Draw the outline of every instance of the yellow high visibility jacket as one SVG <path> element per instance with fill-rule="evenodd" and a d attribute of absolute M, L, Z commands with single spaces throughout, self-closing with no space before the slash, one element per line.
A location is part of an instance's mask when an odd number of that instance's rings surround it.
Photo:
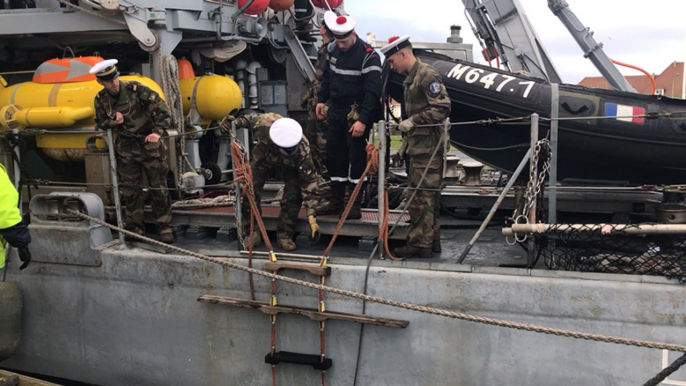
<path fill-rule="evenodd" d="M 0 229 L 4 229 L 12 227 L 22 221 L 22 220 L 18 206 L 18 201 L 19 195 L 8 175 L 4 166 L 0 163 Z M 0 270 L 5 266 L 5 247 L 7 243 L 5 239 L 0 236 Z"/>

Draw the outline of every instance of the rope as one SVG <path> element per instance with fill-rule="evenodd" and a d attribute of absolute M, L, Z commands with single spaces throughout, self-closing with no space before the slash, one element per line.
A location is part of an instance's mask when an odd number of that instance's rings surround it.
<path fill-rule="evenodd" d="M 229 206 L 235 204 L 236 197 L 230 191 L 228 194 L 219 196 L 212 198 L 204 198 L 190 199 L 179 201 L 172 203 L 171 208 L 174 209 L 194 209 L 212 207 Z"/>
<path fill-rule="evenodd" d="M 657 386 L 670 375 L 676 371 L 686 363 L 686 354 L 676 360 L 669 366 L 664 369 L 653 378 L 644 384 L 643 386 Z"/>
<path fill-rule="evenodd" d="M 322 256 L 322 262 L 319 266 L 323 266 L 324 260 L 328 258 L 336 239 L 352 207 L 365 179 L 368 174 L 374 174 L 378 173 L 379 163 L 379 151 L 369 142 L 366 147 L 367 157 L 367 165 L 352 193 L 351 194 L 345 209 L 341 215 L 337 226 L 330 242 Z"/>
<path fill-rule="evenodd" d="M 185 134 L 182 98 L 179 86 L 179 70 L 174 56 L 168 53 L 161 61 L 160 67 L 161 85 L 171 114 L 172 127 L 178 130 L 180 134 Z M 184 162 L 185 160 L 193 172 L 196 172 L 188 160 L 185 148 L 185 135 L 180 135 L 178 143 L 179 151 L 177 162 L 177 186 L 183 186 Z M 161 57 L 161 49 L 157 52 Z"/>
<path fill-rule="evenodd" d="M 593 341 L 679 352 L 686 353 L 686 346 L 682 345 L 616 337 L 541 326 L 484 317 L 458 312 L 397 301 L 317 284 L 246 267 L 223 259 L 210 257 L 172 245 L 167 244 L 112 225 L 106 222 L 71 209 L 67 209 L 68 213 L 90 221 L 137 239 L 192 257 L 208 262 L 250 273 L 285 282 L 353 298 L 424 313 L 473 322 L 519 330 Z"/>
<path fill-rule="evenodd" d="M 234 170 L 236 170 L 236 180 L 244 182 L 242 191 L 247 196 L 251 209 L 249 244 L 249 280 L 251 293 L 251 297 L 255 300 L 253 279 L 252 256 L 254 245 L 254 222 L 256 221 L 263 239 L 269 251 L 269 258 L 273 263 L 277 260 L 263 222 L 260 216 L 254 194 L 254 188 L 251 168 L 246 159 L 246 153 L 240 144 L 232 137 L 231 150 Z M 273 358 L 276 350 L 276 315 L 270 315 L 270 354 Z M 270 305 L 277 306 L 276 289 L 276 276 L 277 271 L 272 271 L 272 276 L 270 288 Z M 275 365 L 272 365 L 271 371 L 272 379 L 272 385 L 276 386 L 276 372 Z M 242 242 L 242 228 L 238 230 L 239 242 Z"/>
<path fill-rule="evenodd" d="M 386 254 L 390 260 L 395 261 L 401 261 L 404 259 L 394 257 L 390 252 L 388 243 L 389 239 L 389 227 L 388 229 L 389 221 L 389 196 L 388 189 L 385 189 L 384 192 L 385 200 L 384 198 L 385 205 L 383 209 L 383 223 L 381 229 L 379 230 L 378 243 L 382 243 L 384 247 Z"/>

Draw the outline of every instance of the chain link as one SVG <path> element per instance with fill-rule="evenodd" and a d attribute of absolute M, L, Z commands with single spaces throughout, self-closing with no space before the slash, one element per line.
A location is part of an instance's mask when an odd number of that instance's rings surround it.
<path fill-rule="evenodd" d="M 549 173 L 550 169 L 550 159 L 551 149 L 549 139 L 542 139 L 537 142 L 530 164 L 530 173 L 526 191 L 525 193 L 526 199 L 526 204 L 522 215 L 527 216 L 531 210 L 537 198 L 541 193 L 542 188 Z M 536 173 L 542 150 L 545 151 L 545 158 L 542 165 L 541 170 L 535 183 Z"/>

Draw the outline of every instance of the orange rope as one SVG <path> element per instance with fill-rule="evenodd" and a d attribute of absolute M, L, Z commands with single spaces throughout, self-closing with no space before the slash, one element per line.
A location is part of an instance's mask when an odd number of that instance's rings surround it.
<path fill-rule="evenodd" d="M 245 181 L 242 190 L 247 197 L 250 205 L 251 219 L 250 234 L 249 239 L 250 245 L 249 250 L 252 255 L 254 233 L 253 228 L 253 220 L 256 220 L 263 239 L 270 253 L 270 260 L 275 258 L 272 245 L 267 234 L 262 218 L 258 215 L 259 211 L 255 198 L 251 192 L 254 192 L 254 188 L 251 169 L 242 150 L 234 140 L 231 144 L 233 165 L 237 175 L 236 181 Z M 271 326 L 270 331 L 270 356 L 275 355 L 276 335 L 276 331 L 275 327 L 276 319 L 276 315 L 270 315 L 270 322 Z M 270 305 L 276 305 L 276 290 L 275 279 L 272 279 Z M 272 385 L 276 386 L 276 375 L 275 366 L 272 364 Z"/>
<path fill-rule="evenodd" d="M 260 232 L 268 249 L 273 257 L 273 248 L 267 234 L 262 218 L 258 215 L 259 211 L 253 194 L 254 188 L 251 169 L 242 150 L 239 145 L 232 141 L 231 146 L 233 163 L 237 177 L 235 181 L 244 183 L 241 194 L 247 196 L 251 210 L 249 242 L 249 266 L 252 267 L 252 257 L 254 237 L 254 222 L 256 221 Z M 320 266 L 325 266 L 336 239 L 361 189 L 364 180 L 368 174 L 377 174 L 379 167 L 379 151 L 371 144 L 367 144 L 366 150 L 367 154 L 367 165 L 358 183 L 352 193 L 331 240 L 320 261 Z M 388 191 L 385 189 L 385 208 L 379 208 L 379 215 L 383 215 L 383 225 L 379 235 L 379 242 L 384 242 L 384 247 L 390 259 L 397 261 L 402 260 L 391 256 L 388 246 L 388 219 L 389 215 L 388 198 Z M 276 315 L 271 315 L 270 319 L 271 325 L 270 341 L 271 345 L 270 354 L 274 356 L 276 341 Z M 325 361 L 325 337 L 324 322 L 320 322 L 320 361 Z M 276 290 L 275 279 L 271 282 L 271 299 L 275 304 Z M 324 298 L 323 290 L 319 290 L 320 312 L 324 312 L 323 306 Z M 249 275 L 252 300 L 255 300 L 252 274 Z M 272 364 L 272 385 L 276 385 L 276 377 L 275 366 Z M 326 386 L 326 371 L 322 371 L 322 385 Z"/>
<path fill-rule="evenodd" d="M 362 184 L 367 174 L 374 174 L 378 173 L 379 162 L 378 161 L 378 150 L 373 144 L 369 143 L 366 148 L 367 156 L 367 165 L 350 197 L 345 209 L 342 213 L 332 238 L 322 257 L 322 261 L 320 262 L 320 266 L 323 266 L 324 260 L 328 258 L 329 255 L 340 230 L 346 219 L 362 186 Z"/>
<path fill-rule="evenodd" d="M 258 226 L 263 239 L 269 251 L 273 254 L 273 247 L 269 239 L 263 222 L 260 216 L 257 215 L 259 212 L 255 199 L 252 194 L 248 193 L 254 189 L 252 181 L 252 172 L 250 166 L 245 160 L 245 156 L 239 146 L 233 141 L 231 145 L 232 149 L 232 156 L 234 163 L 234 168 L 238 176 L 236 180 L 242 180 L 245 182 L 242 189 L 249 201 L 252 213 L 257 221 Z"/>
<path fill-rule="evenodd" d="M 391 253 L 388 246 L 389 230 L 388 226 L 389 224 L 389 205 L 388 190 L 384 188 L 384 200 L 385 204 L 383 210 L 383 223 L 378 236 L 378 243 L 382 243 L 384 247 L 386 254 L 390 260 L 395 261 L 402 261 L 405 259 L 394 257 Z M 381 209 L 380 207 L 379 211 L 380 213 Z"/>
<path fill-rule="evenodd" d="M 647 75 L 650 80 L 652 83 L 653 91 L 652 89 L 652 94 L 655 94 L 656 88 L 656 83 L 654 78 L 650 73 L 643 69 L 639 67 L 632 65 L 624 63 L 611 59 L 610 59 L 612 63 L 622 66 L 630 68 L 635 69 L 642 72 Z"/>

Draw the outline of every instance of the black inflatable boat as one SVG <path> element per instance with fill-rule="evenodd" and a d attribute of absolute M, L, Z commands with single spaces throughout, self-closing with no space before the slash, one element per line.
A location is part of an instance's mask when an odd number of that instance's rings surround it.
<path fill-rule="evenodd" d="M 575 117 L 588 119 L 560 121 L 558 155 L 559 159 L 558 174 L 560 180 L 569 179 L 601 180 L 637 184 L 686 184 L 686 100 L 599 89 L 591 89 L 562 83 L 559 87 L 559 118 Z M 505 118 L 528 116 L 535 112 L 541 116 L 540 129 L 541 137 L 546 135 L 550 126 L 551 86 L 547 82 L 472 63 L 455 60 L 429 52 L 416 50 L 416 55 L 424 62 L 433 66 L 442 76 L 452 101 L 451 122 L 473 121 L 496 117 Z M 529 147 L 530 125 L 499 125 L 453 126 L 450 135 L 453 144 L 466 154 L 500 170 L 514 171 Z M 389 80 L 389 94 L 398 101 L 402 101 L 402 75 L 393 73 Z"/>

